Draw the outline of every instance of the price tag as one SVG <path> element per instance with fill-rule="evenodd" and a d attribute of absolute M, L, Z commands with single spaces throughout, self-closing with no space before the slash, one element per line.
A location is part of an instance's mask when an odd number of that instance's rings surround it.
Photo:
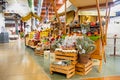
<path fill-rule="evenodd" d="M 82 53 L 85 53 L 85 51 L 86 50 L 82 49 Z"/>
<path fill-rule="evenodd" d="M 83 46 L 79 45 L 79 48 L 82 49 L 82 47 Z"/>

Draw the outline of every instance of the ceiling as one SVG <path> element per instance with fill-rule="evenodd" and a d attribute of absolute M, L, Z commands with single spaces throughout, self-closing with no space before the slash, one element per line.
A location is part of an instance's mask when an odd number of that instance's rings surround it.
<path fill-rule="evenodd" d="M 13 12 L 20 14 L 22 16 L 23 16 L 27 15 L 30 11 L 29 5 L 28 4 L 28 0 L 5 0 L 8 2 L 8 6 L 6 10 L 6 12 L 9 11 L 7 12 L 12 12 L 15 13 Z M 55 14 L 53 7 L 51 4 L 50 0 L 43 0 L 43 2 L 41 12 L 41 17 L 44 18 L 45 18 L 47 14 L 48 14 L 48 17 L 49 19 L 53 17 Z M 83 0 L 85 1 L 81 0 L 68 0 L 76 7 L 80 7 L 78 8 L 93 6 L 91 5 L 96 5 L 96 0 Z M 57 10 L 62 6 L 64 5 L 62 4 L 64 4 L 66 0 L 62 0 L 63 1 L 63 3 L 59 3 L 59 1 L 62 1 L 60 0 L 54 0 L 55 6 L 56 4 L 56 8 Z M 42 0 L 34 0 L 34 4 L 35 8 L 39 6 L 38 2 Z M 106 0 L 99 0 L 100 2 L 100 4 L 105 4 L 106 2 Z M 108 0 L 109 2 L 113 2 L 113 0 Z M 62 9 L 63 11 L 64 6 Z M 60 9 L 58 12 L 61 11 Z M 47 8 L 48 10 L 46 10 Z M 48 11 L 48 13 L 46 12 Z"/>
<path fill-rule="evenodd" d="M 28 1 L 26 0 L 6 0 L 8 3 L 6 8 L 5 13 L 17 13 L 22 16 L 26 16 L 30 11 L 30 9 L 28 5 Z"/>
<path fill-rule="evenodd" d="M 6 12 L 11 13 L 15 13 L 13 12 L 20 14 L 22 16 L 23 16 L 27 15 L 30 11 L 30 9 L 28 4 L 28 0 L 6 0 L 8 3 L 8 5 L 5 11 Z M 52 5 L 51 4 L 50 0 L 43 0 L 43 2 L 41 12 L 41 17 L 45 18 L 46 16 L 46 11 L 47 13 L 46 9 L 48 9 L 48 18 L 52 18 L 53 16 L 54 14 L 55 16 L 55 13 Z M 66 0 L 62 0 L 63 2 L 63 3 L 59 3 L 60 0 L 54 0 L 56 7 L 57 10 L 61 7 L 65 1 Z M 37 9 L 38 5 L 39 6 L 38 2 L 39 4 L 39 0 L 33 0 L 34 2 L 35 9 Z"/>
<path fill-rule="evenodd" d="M 44 19 L 46 15 L 45 16 L 46 12 L 46 8 L 48 8 L 48 13 L 49 17 L 48 15 L 49 19 L 53 17 L 54 14 L 55 16 L 55 13 L 52 5 L 51 4 L 50 0 L 43 0 L 42 10 L 41 15 Z M 54 2 L 56 6 L 57 11 L 63 4 L 64 4 L 65 0 L 61 0 L 63 1 L 63 3 L 59 3 L 59 0 L 54 0 Z"/>

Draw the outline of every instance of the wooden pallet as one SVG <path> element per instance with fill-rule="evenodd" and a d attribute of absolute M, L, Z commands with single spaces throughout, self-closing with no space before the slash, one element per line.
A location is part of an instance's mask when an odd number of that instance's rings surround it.
<path fill-rule="evenodd" d="M 43 50 L 39 50 L 35 49 L 35 53 L 34 51 L 35 55 L 43 55 L 44 53 L 44 51 Z"/>
<path fill-rule="evenodd" d="M 85 75 L 89 73 L 92 69 L 92 61 L 90 61 L 86 64 L 81 63 L 77 63 L 75 67 L 76 73 L 77 74 L 81 75 Z"/>
<path fill-rule="evenodd" d="M 55 59 L 58 60 L 71 60 L 72 64 L 76 64 L 77 63 L 77 59 L 78 59 L 77 53 L 73 53 L 71 52 L 67 53 L 60 51 L 55 51 Z"/>
<path fill-rule="evenodd" d="M 73 65 L 64 66 L 51 64 L 50 67 L 50 72 L 52 75 L 54 71 L 55 72 L 66 74 L 67 79 L 68 78 L 72 77 L 75 73 L 75 66 Z"/>

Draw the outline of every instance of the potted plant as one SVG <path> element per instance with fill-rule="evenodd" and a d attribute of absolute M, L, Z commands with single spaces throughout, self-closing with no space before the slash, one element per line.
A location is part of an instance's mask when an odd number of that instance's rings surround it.
<path fill-rule="evenodd" d="M 78 62 L 83 63 L 87 63 L 90 59 L 91 52 L 92 54 L 94 52 L 96 47 L 94 43 L 95 42 L 91 40 L 87 37 L 85 36 L 82 38 L 78 38 L 76 41 L 76 49 L 77 49 L 79 54 L 78 58 Z"/>

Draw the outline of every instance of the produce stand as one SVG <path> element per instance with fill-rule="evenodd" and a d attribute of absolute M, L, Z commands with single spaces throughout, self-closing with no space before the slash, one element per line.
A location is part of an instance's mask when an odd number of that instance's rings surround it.
<path fill-rule="evenodd" d="M 44 39 L 47 38 L 50 31 L 50 29 L 45 29 L 47 30 L 39 31 L 33 31 L 26 35 L 28 36 L 25 36 L 25 45 L 30 47 L 34 49 L 37 47 L 37 44 L 42 42 L 44 46 L 45 45 L 47 44 L 47 41 Z"/>
<path fill-rule="evenodd" d="M 36 33 L 37 31 L 33 31 L 31 32 L 25 36 L 25 45 L 29 47 L 35 49 L 38 42 L 39 43 L 40 41 L 39 39 L 36 39 L 36 36 L 35 35 L 36 35 Z M 37 34 L 38 34 L 38 33 Z M 35 36 L 35 37 L 34 36 Z"/>
<path fill-rule="evenodd" d="M 82 32 L 79 22 L 77 25 L 75 23 L 75 27 L 71 27 L 70 29 L 71 33 L 65 36 L 64 35 L 65 32 L 66 34 L 66 29 L 63 27 L 60 25 L 62 24 L 57 13 L 56 8 L 54 2 L 54 0 L 50 0 L 55 11 L 55 16 L 56 14 L 57 22 L 56 20 L 54 24 L 53 22 L 53 29 L 52 28 L 49 30 L 40 32 L 40 37 L 37 42 L 37 40 L 34 40 L 33 42 L 33 33 L 30 33 L 28 38 L 27 36 L 25 41 L 27 46 L 33 47 L 37 48 L 35 50 L 35 54 L 43 54 L 43 53 L 45 49 L 37 49 L 38 42 L 39 43 L 43 44 L 41 45 L 49 46 L 50 51 L 54 51 L 53 52 L 55 55 L 55 61 L 58 61 L 67 60 L 71 62 L 71 64 L 66 66 L 60 65 L 56 65 L 52 63 L 50 65 L 50 72 L 51 74 L 54 72 L 62 73 L 67 75 L 67 79 L 68 78 L 72 77 L 75 73 L 81 75 L 85 75 L 91 71 L 92 69 L 93 64 L 91 60 L 90 62 L 88 58 L 88 60 L 89 62 L 83 64 L 83 63 L 78 62 L 78 53 L 80 52 L 76 51 L 77 40 L 79 36 L 79 40 L 82 37 L 88 37 L 95 42 L 96 47 L 94 52 L 91 54 L 90 59 L 96 59 L 100 60 L 100 62 L 98 70 L 100 73 L 102 66 L 102 60 L 104 59 L 105 63 L 106 61 L 105 50 L 107 34 L 108 23 L 110 12 L 110 7 L 108 12 L 108 6 L 110 6 L 112 4 L 113 0 L 92 0 L 90 3 L 89 0 L 83 0 L 85 1 L 79 0 L 70 0 L 71 3 L 78 8 L 77 12 L 75 13 L 77 14 L 79 10 L 86 9 L 92 9 L 97 7 L 98 17 L 99 21 L 99 25 L 97 25 L 93 23 L 90 24 L 90 30 L 94 29 L 98 30 L 95 32 L 95 31 L 90 34 L 88 32 L 87 36 L 86 33 Z M 104 29 L 102 23 L 100 16 L 101 18 L 100 11 L 100 7 L 105 7 L 106 5 L 106 24 Z M 81 36 L 79 32 L 78 35 L 74 35 L 74 31 L 80 29 L 82 33 L 81 34 Z M 87 38 L 86 43 L 87 47 L 86 46 L 84 46 L 88 49 L 89 44 L 89 40 Z M 50 36 L 48 32 L 52 32 L 52 29 L 53 31 L 54 33 Z M 62 34 L 59 35 L 59 31 L 62 30 L 64 30 Z M 57 49 L 59 45 L 59 48 L 63 48 L 60 50 L 55 50 L 55 46 Z M 82 48 L 81 53 L 86 52 L 85 49 Z M 75 15 L 75 19 L 74 20 L 78 19 Z M 62 44 L 60 41 L 60 40 L 63 40 Z M 66 23 L 65 22 L 65 27 L 66 28 Z M 91 37 L 91 34 L 95 34 L 93 35 Z M 86 40 L 84 38 L 83 42 Z M 83 24 L 82 27 L 85 27 Z M 79 47 L 81 46 L 82 42 L 81 43 Z M 92 46 L 94 43 L 91 43 Z M 66 7 L 66 3 L 65 1 L 65 5 Z M 66 10 L 65 8 L 65 12 L 66 14 Z M 44 55 L 45 56 L 46 56 L 45 52 Z M 86 45 L 85 44 L 85 43 L 82 44 Z M 48 48 L 47 46 L 47 48 L 46 51 Z M 62 38 L 64 37 L 64 39 Z M 83 35 L 85 36 L 82 36 Z M 88 40 L 88 43 L 87 41 Z"/>
<path fill-rule="evenodd" d="M 103 61 L 103 58 L 106 63 L 105 48 L 105 47 L 107 43 L 106 42 L 107 34 L 108 24 L 110 13 L 110 7 L 113 3 L 113 0 L 92 0 L 90 3 L 89 0 L 83 0 L 85 1 L 79 0 L 75 0 L 77 1 L 71 0 L 69 1 L 80 10 L 83 10 L 88 9 L 86 10 L 91 9 L 95 9 L 95 7 L 98 13 L 98 17 L 100 25 L 100 34 L 99 32 L 100 37 L 96 42 L 97 48 L 95 52 L 96 53 L 93 53 L 91 58 L 93 59 L 97 59 L 100 60 L 99 68 L 98 70 L 100 73 L 102 66 L 102 59 Z M 100 10 L 100 6 L 102 8 L 106 8 L 106 23 L 105 28 L 103 28 L 101 19 Z"/>

